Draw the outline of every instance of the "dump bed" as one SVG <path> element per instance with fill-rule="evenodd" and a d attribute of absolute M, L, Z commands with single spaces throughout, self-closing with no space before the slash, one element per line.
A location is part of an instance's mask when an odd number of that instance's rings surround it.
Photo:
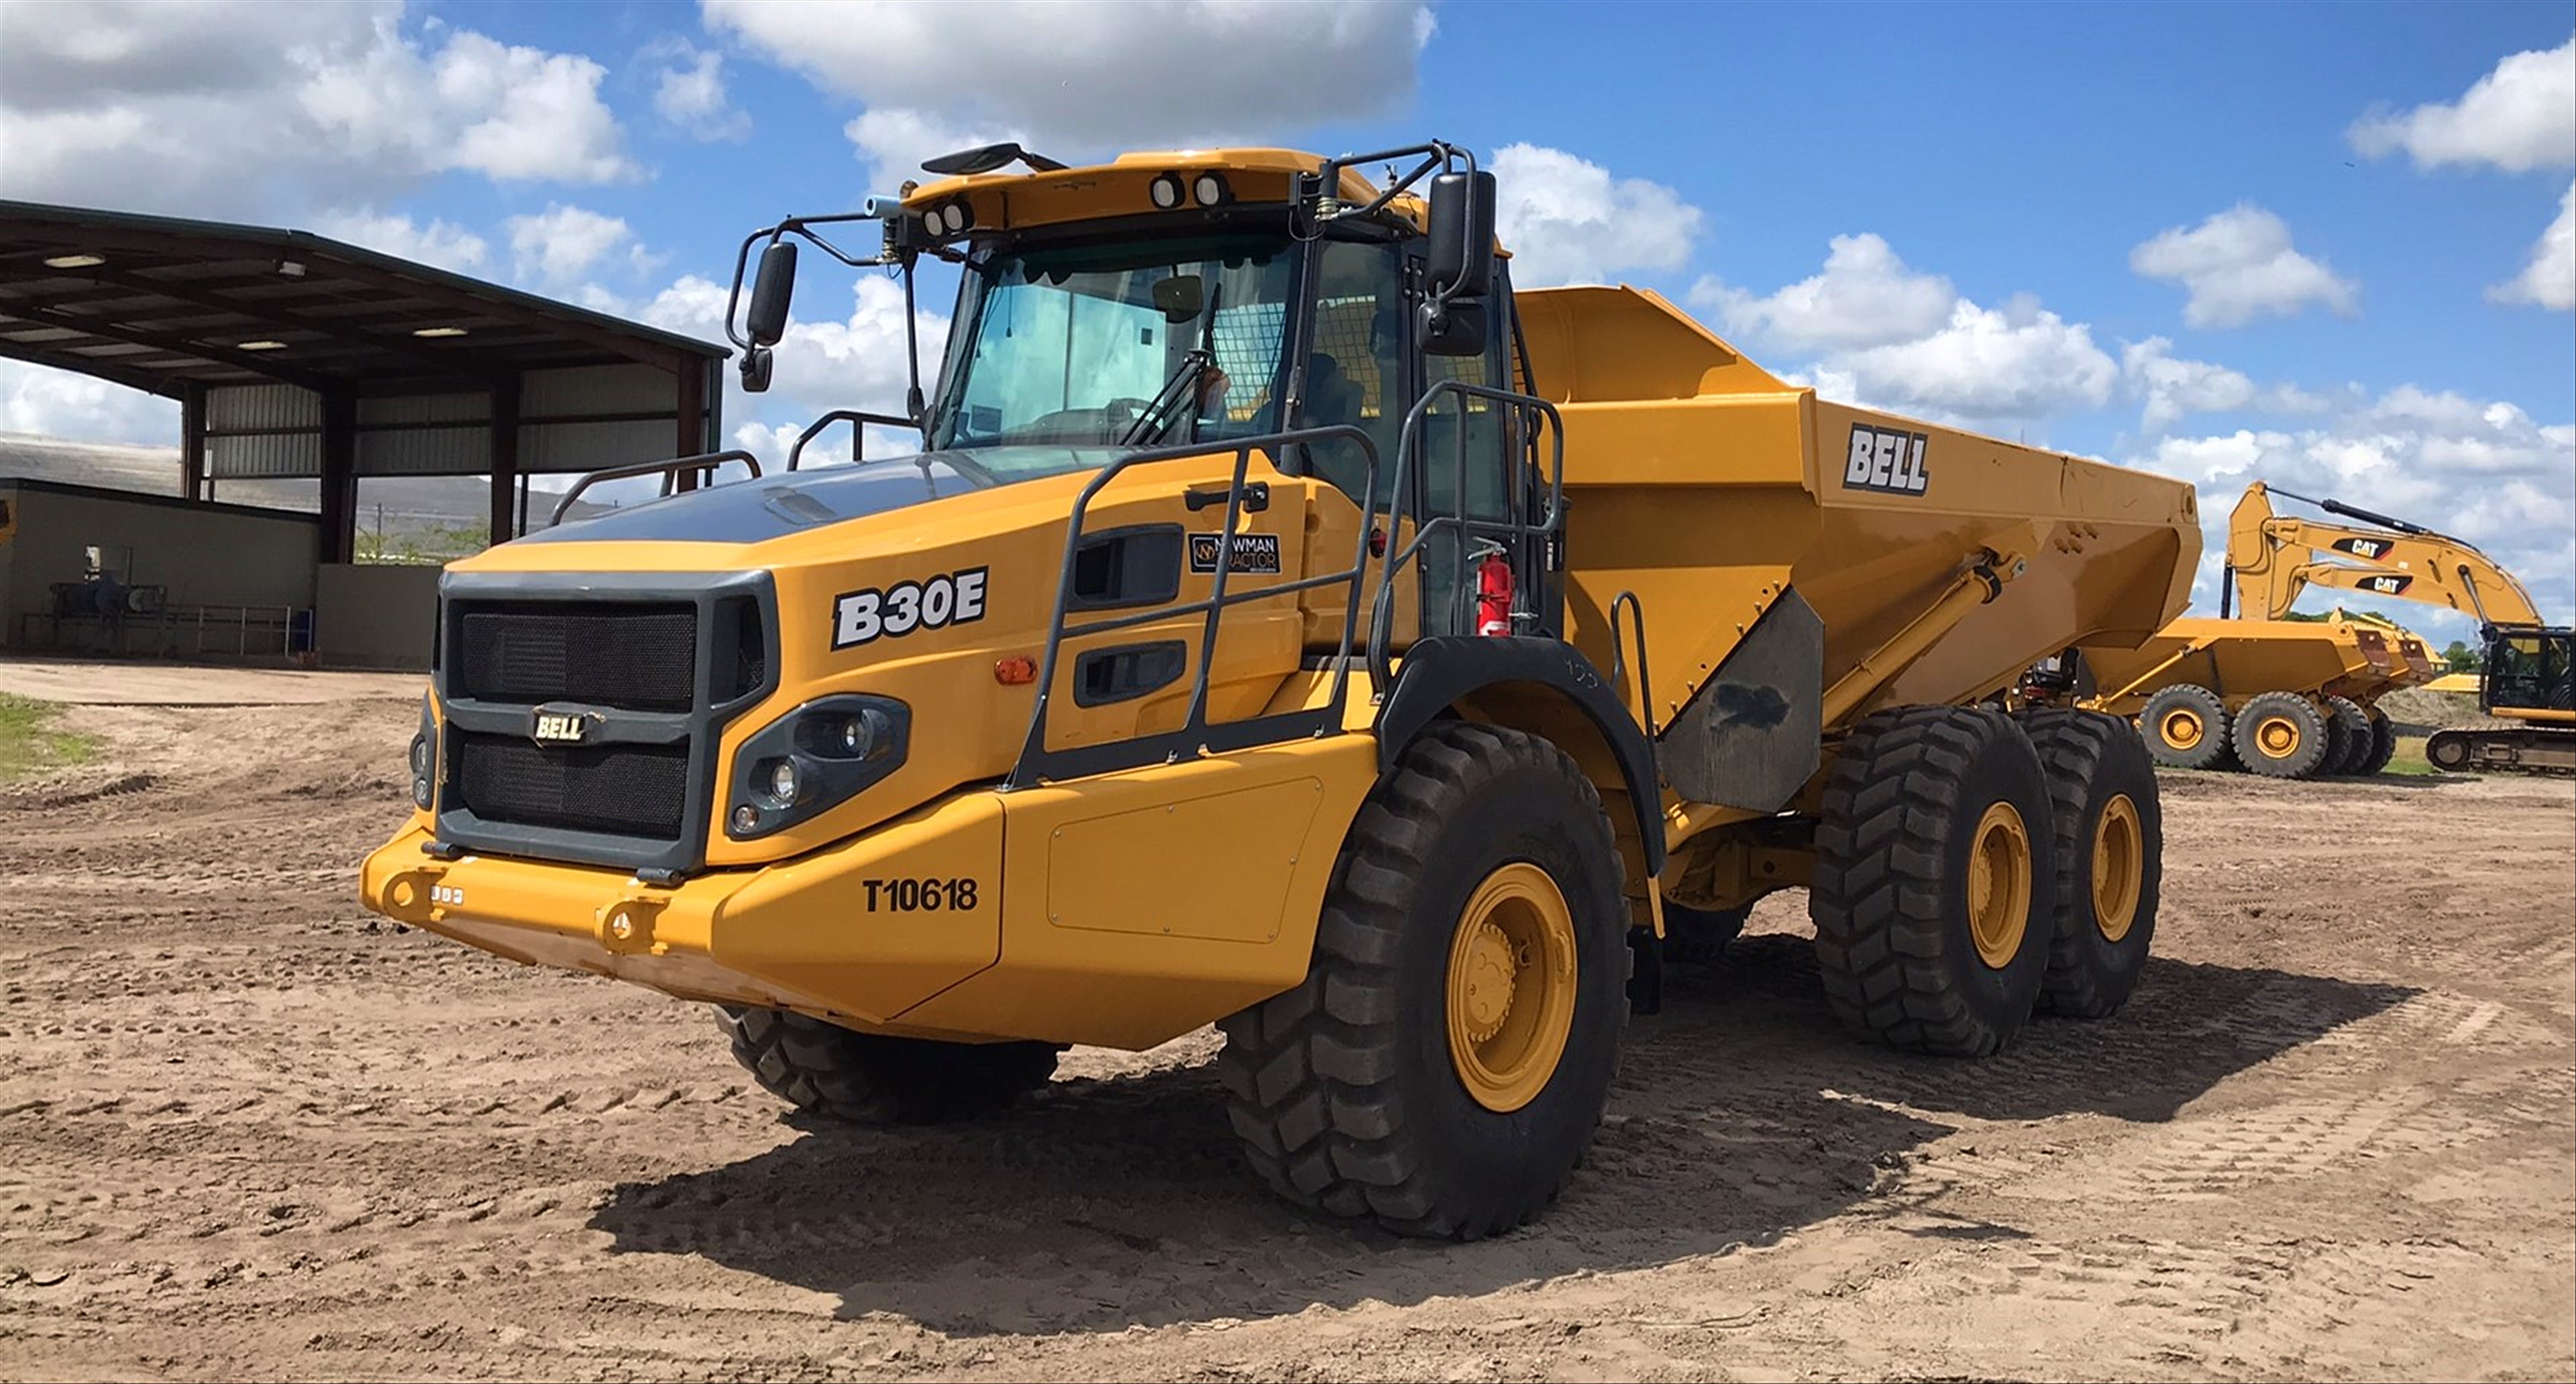
<path fill-rule="evenodd" d="M 1622 591 L 1637 595 L 1651 639 L 1652 709 L 1659 723 L 1675 716 L 1786 589 L 1795 588 L 1823 624 L 1823 685 L 1833 687 L 1943 598 L 1983 550 L 2006 558 L 2002 587 L 1859 705 L 1968 702 L 2009 685 L 2035 660 L 2076 644 L 2136 645 L 2184 609 L 2201 542 L 2193 487 L 2179 481 L 1827 401 L 1764 370 L 1656 295 L 1628 288 L 1567 288 L 1520 293 L 1535 391 L 1557 402 L 1565 425 L 1571 635 L 1602 668 L 1612 666 L 1605 612 Z"/>

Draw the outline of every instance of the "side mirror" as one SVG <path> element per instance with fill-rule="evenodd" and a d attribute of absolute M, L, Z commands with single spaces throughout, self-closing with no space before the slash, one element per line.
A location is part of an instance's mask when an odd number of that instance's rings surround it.
<path fill-rule="evenodd" d="M 1474 173 L 1444 172 L 1433 178 L 1428 192 L 1429 226 L 1426 254 L 1428 273 L 1434 290 L 1444 296 L 1482 297 L 1493 283 L 1496 183 L 1492 173 L 1480 170 Z"/>
<path fill-rule="evenodd" d="M 793 241 L 777 240 L 768 245 L 761 255 L 746 322 L 749 340 L 757 347 L 773 346 L 782 338 L 786 328 L 797 263 L 797 248 Z"/>
<path fill-rule="evenodd" d="M 753 346 L 746 351 L 738 366 L 742 386 L 746 392 L 765 392 L 771 385 L 773 354 L 768 346 Z"/>
<path fill-rule="evenodd" d="M 1427 355 L 1451 357 L 1474 357 L 1485 353 L 1489 335 L 1489 319 L 1486 306 L 1480 302 L 1453 300 L 1447 303 L 1425 302 L 1418 307 L 1417 338 L 1420 350 Z"/>

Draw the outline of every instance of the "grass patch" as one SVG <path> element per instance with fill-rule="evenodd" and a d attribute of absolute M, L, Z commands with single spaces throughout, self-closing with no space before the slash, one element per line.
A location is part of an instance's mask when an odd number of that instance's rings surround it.
<path fill-rule="evenodd" d="M 50 728 L 63 709 L 55 704 L 0 693 L 0 783 L 48 770 L 87 762 L 97 747 L 92 737 Z"/>
<path fill-rule="evenodd" d="M 2425 758 L 2424 749 L 2428 737 L 2400 735 L 2394 753 L 2382 772 L 2397 775 L 2431 776 L 2441 773 Z"/>

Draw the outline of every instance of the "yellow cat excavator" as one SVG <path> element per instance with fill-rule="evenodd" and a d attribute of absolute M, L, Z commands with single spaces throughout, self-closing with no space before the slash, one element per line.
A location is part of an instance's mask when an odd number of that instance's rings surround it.
<path fill-rule="evenodd" d="M 2479 622 L 2483 676 L 2479 705 L 2489 716 L 2520 724 L 2442 730 L 2427 741 L 2427 759 L 2444 770 L 2487 768 L 2576 774 L 2576 629 L 2547 625 L 2526 587 L 2475 547 L 2429 528 L 2329 499 L 2306 497 L 2256 481 L 2250 484 L 2231 516 L 2226 585 L 2250 613 L 2280 619 L 2309 586 L 2446 606 Z M 2310 504 L 2351 524 L 2283 515 L 2273 508 L 2273 495 Z"/>

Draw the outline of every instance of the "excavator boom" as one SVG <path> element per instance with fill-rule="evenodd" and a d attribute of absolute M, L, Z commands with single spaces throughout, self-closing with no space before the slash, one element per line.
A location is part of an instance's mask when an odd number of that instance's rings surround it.
<path fill-rule="evenodd" d="M 2482 626 L 2539 626 L 2545 623 L 2529 591 L 2512 575 L 2473 546 L 2430 529 L 2330 499 L 2315 500 L 2252 482 L 2232 514 L 2227 556 L 2237 595 L 2247 613 L 2282 619 L 2309 585 L 2446 606 L 2477 619 Z M 2333 514 L 2362 521 L 2367 528 L 2277 514 L 2269 498 L 2275 493 L 2312 503 Z"/>

